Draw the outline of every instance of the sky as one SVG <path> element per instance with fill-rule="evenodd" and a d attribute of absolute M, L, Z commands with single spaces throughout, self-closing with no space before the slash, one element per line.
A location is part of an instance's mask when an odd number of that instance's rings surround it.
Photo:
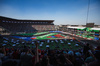
<path fill-rule="evenodd" d="M 20 19 L 36 20 L 54 20 L 54 24 L 57 25 L 62 25 L 60 24 L 65 25 L 69 24 L 74 25 L 85 25 L 86 23 L 87 13 L 88 8 L 88 4 L 89 0 L 0 0 L 0 16 L 11 17 L 9 18 Z M 95 23 L 96 25 L 100 25 L 100 0 L 90 0 L 89 10 L 88 17 L 88 21 L 87 23 Z"/>

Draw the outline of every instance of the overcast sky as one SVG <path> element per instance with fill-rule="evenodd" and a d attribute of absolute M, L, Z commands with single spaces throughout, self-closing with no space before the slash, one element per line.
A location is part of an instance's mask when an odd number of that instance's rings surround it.
<path fill-rule="evenodd" d="M 86 22 L 87 12 L 88 4 L 88 0 L 0 0 L 0 16 L 2 16 L 18 19 L 24 19 L 39 20 L 55 20 L 54 23 L 56 25 L 65 24 L 63 25 L 69 24 L 76 25 L 80 25 L 84 24 L 85 26 Z M 95 24 L 99 24 L 100 26 L 100 0 L 90 0 L 89 16 L 88 23 L 90 22 L 94 22 Z"/>

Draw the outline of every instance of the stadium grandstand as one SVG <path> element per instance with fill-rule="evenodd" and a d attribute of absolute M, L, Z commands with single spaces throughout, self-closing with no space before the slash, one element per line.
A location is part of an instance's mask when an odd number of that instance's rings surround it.
<path fill-rule="evenodd" d="M 85 25 L 54 25 L 54 20 L 24 20 L 14 19 L 6 17 L 0 16 L 0 66 L 81 66 L 90 65 L 88 64 L 92 62 L 96 62 L 100 61 L 100 28 L 98 25 L 94 25 L 94 23 L 89 23 Z M 100 62 L 99 64 L 98 62 L 96 66 L 99 66 Z"/>
<path fill-rule="evenodd" d="M 54 23 L 53 25 L 54 20 L 22 20 L 16 19 L 5 17 L 0 16 L 0 30 L 4 32 L 18 33 L 30 33 L 35 32 L 48 31 L 54 31 L 55 29 Z"/>
<path fill-rule="evenodd" d="M 94 40 L 99 40 L 100 38 L 100 26 L 99 28 L 100 25 L 94 25 L 93 23 L 89 23 L 85 25 L 63 25 L 58 28 L 58 30 L 61 30 L 65 32 L 69 32 L 71 34 L 79 36 L 87 39 Z M 91 26 L 91 24 L 92 24 L 92 25 Z"/>

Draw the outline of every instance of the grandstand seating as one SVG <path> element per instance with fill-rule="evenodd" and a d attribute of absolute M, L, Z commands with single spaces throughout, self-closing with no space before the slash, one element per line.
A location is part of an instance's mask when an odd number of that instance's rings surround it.
<path fill-rule="evenodd" d="M 22 32 L 23 34 L 23 32 L 28 33 L 30 33 L 40 31 L 54 31 L 55 29 L 55 25 L 54 27 L 53 21 L 47 20 L 43 21 L 45 22 L 40 22 L 43 20 L 31 21 L 30 23 L 30 20 L 18 20 L 18 21 L 15 19 L 7 18 L 3 17 L 5 18 L 1 17 L 0 18 L 1 18 L 0 22 L 0 26 L 9 31 L 13 33 L 15 33 Z M 9 19 L 11 20 L 8 20 Z"/>
<path fill-rule="evenodd" d="M 9 35 L 10 33 L 8 30 L 0 26 L 0 34 L 5 35 Z"/>
<path fill-rule="evenodd" d="M 54 25 L 33 25 L 31 26 L 37 30 L 42 31 L 50 31 L 51 29 L 51 31 L 55 30 L 55 29 Z"/>

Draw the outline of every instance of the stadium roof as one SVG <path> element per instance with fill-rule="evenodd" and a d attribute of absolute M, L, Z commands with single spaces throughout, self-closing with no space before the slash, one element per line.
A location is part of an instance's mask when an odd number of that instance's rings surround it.
<path fill-rule="evenodd" d="M 16 19 L 7 17 L 1 16 L 0 15 L 0 19 L 12 20 L 19 21 L 26 21 L 30 22 L 28 21 L 37 22 L 54 22 L 54 20 L 29 20 L 25 19 L 27 20 L 23 19 Z"/>
<path fill-rule="evenodd" d="M 100 30 L 100 28 L 91 28 L 91 30 Z"/>
<path fill-rule="evenodd" d="M 87 27 L 66 27 L 68 28 L 79 29 L 83 29 Z"/>

